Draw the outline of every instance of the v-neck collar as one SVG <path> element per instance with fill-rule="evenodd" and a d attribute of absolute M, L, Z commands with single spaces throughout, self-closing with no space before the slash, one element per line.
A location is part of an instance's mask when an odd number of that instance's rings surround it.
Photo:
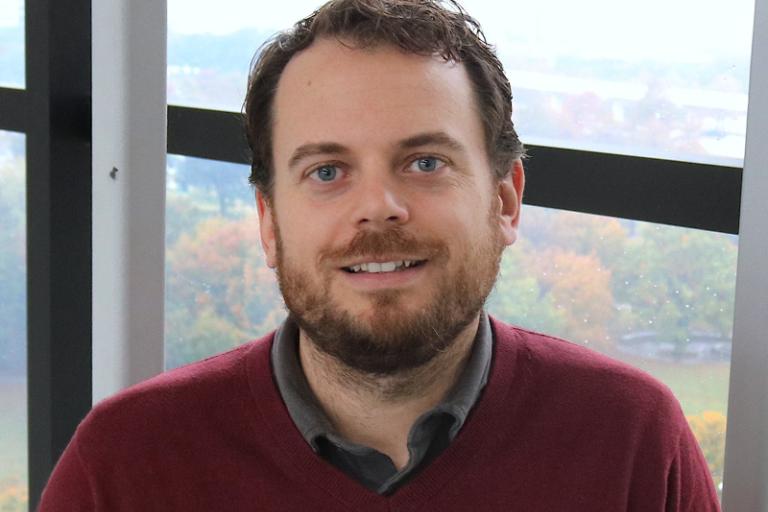
<path fill-rule="evenodd" d="M 519 336 L 514 330 L 506 330 L 500 338 L 495 320 L 491 318 L 491 327 L 494 338 L 493 356 L 488 383 L 459 434 L 447 449 L 407 483 L 391 495 L 380 495 L 364 486 L 319 457 L 306 442 L 292 420 L 280 396 L 270 363 L 270 353 L 275 333 L 252 345 L 245 360 L 247 377 L 259 422 L 266 427 L 272 438 L 265 446 L 276 451 L 274 459 L 279 464 L 284 464 L 287 472 L 310 488 L 332 496 L 342 504 L 353 510 L 389 510 L 391 506 L 401 510 L 417 510 L 460 472 L 477 463 L 477 459 L 503 437 L 500 433 L 509 428 L 506 422 L 519 400 L 507 400 L 508 393 L 520 386 L 513 385 L 517 379 L 516 368 L 520 349 Z"/>
<path fill-rule="evenodd" d="M 468 360 L 455 385 L 440 403 L 420 416 L 411 427 L 408 437 L 408 447 L 410 458 L 406 467 L 398 471 L 389 457 L 373 448 L 348 441 L 337 433 L 311 390 L 301 367 L 298 354 L 299 328 L 289 317 L 275 332 L 270 353 L 273 375 L 282 399 L 294 424 L 299 430 L 307 443 L 326 460 L 379 494 L 391 494 L 419 471 L 450 444 L 460 430 L 486 384 L 491 363 L 493 339 L 487 314 L 482 310 Z"/>

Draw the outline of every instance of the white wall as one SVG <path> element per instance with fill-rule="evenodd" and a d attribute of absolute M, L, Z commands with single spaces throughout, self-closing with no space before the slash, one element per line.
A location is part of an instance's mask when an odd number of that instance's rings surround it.
<path fill-rule="evenodd" d="M 95 402 L 127 386 L 163 371 L 164 235 L 166 132 L 166 0 L 97 0 L 92 7 L 93 39 L 93 393 Z"/>

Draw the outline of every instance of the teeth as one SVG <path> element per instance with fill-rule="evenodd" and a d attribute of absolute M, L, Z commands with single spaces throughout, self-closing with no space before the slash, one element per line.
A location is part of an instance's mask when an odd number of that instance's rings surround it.
<path fill-rule="evenodd" d="M 371 273 L 393 272 L 405 268 L 409 268 L 415 265 L 417 261 L 411 260 L 403 260 L 399 261 L 380 263 L 373 262 L 360 264 L 349 267 L 349 269 L 354 273 L 364 272 Z"/>

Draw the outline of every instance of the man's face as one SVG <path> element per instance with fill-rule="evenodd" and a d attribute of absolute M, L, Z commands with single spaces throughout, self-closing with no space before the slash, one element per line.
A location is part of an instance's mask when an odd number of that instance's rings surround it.
<path fill-rule="evenodd" d="M 259 197 L 262 239 L 269 265 L 277 268 L 279 282 L 289 311 L 315 346 L 353 368 L 371 374 L 391 374 L 423 365 L 451 344 L 458 334 L 475 320 L 495 280 L 502 248 L 515 240 L 522 187 L 522 167 L 516 162 L 514 173 L 499 183 L 493 178 L 485 148 L 483 129 L 465 68 L 439 59 L 406 54 L 389 47 L 366 50 L 351 49 L 333 40 L 320 40 L 290 60 L 279 83 L 276 96 L 273 133 L 274 187 L 271 205 Z"/>

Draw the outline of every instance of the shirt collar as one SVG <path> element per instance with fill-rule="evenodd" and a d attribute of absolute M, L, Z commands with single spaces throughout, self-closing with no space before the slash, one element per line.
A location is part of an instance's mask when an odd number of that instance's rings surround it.
<path fill-rule="evenodd" d="M 299 328 L 289 317 L 276 331 L 271 352 L 271 360 L 277 386 L 289 414 L 305 440 L 317 451 L 316 439 L 320 436 L 338 438 L 332 425 L 311 390 L 301 368 L 298 352 Z M 471 409 L 475 405 L 488 378 L 491 363 L 492 345 L 492 334 L 487 314 L 482 311 L 471 354 L 466 366 L 456 384 L 449 393 L 444 401 L 420 417 L 416 426 L 432 414 L 447 413 L 454 417 L 454 423 L 449 434 L 452 440 L 463 425 Z"/>

